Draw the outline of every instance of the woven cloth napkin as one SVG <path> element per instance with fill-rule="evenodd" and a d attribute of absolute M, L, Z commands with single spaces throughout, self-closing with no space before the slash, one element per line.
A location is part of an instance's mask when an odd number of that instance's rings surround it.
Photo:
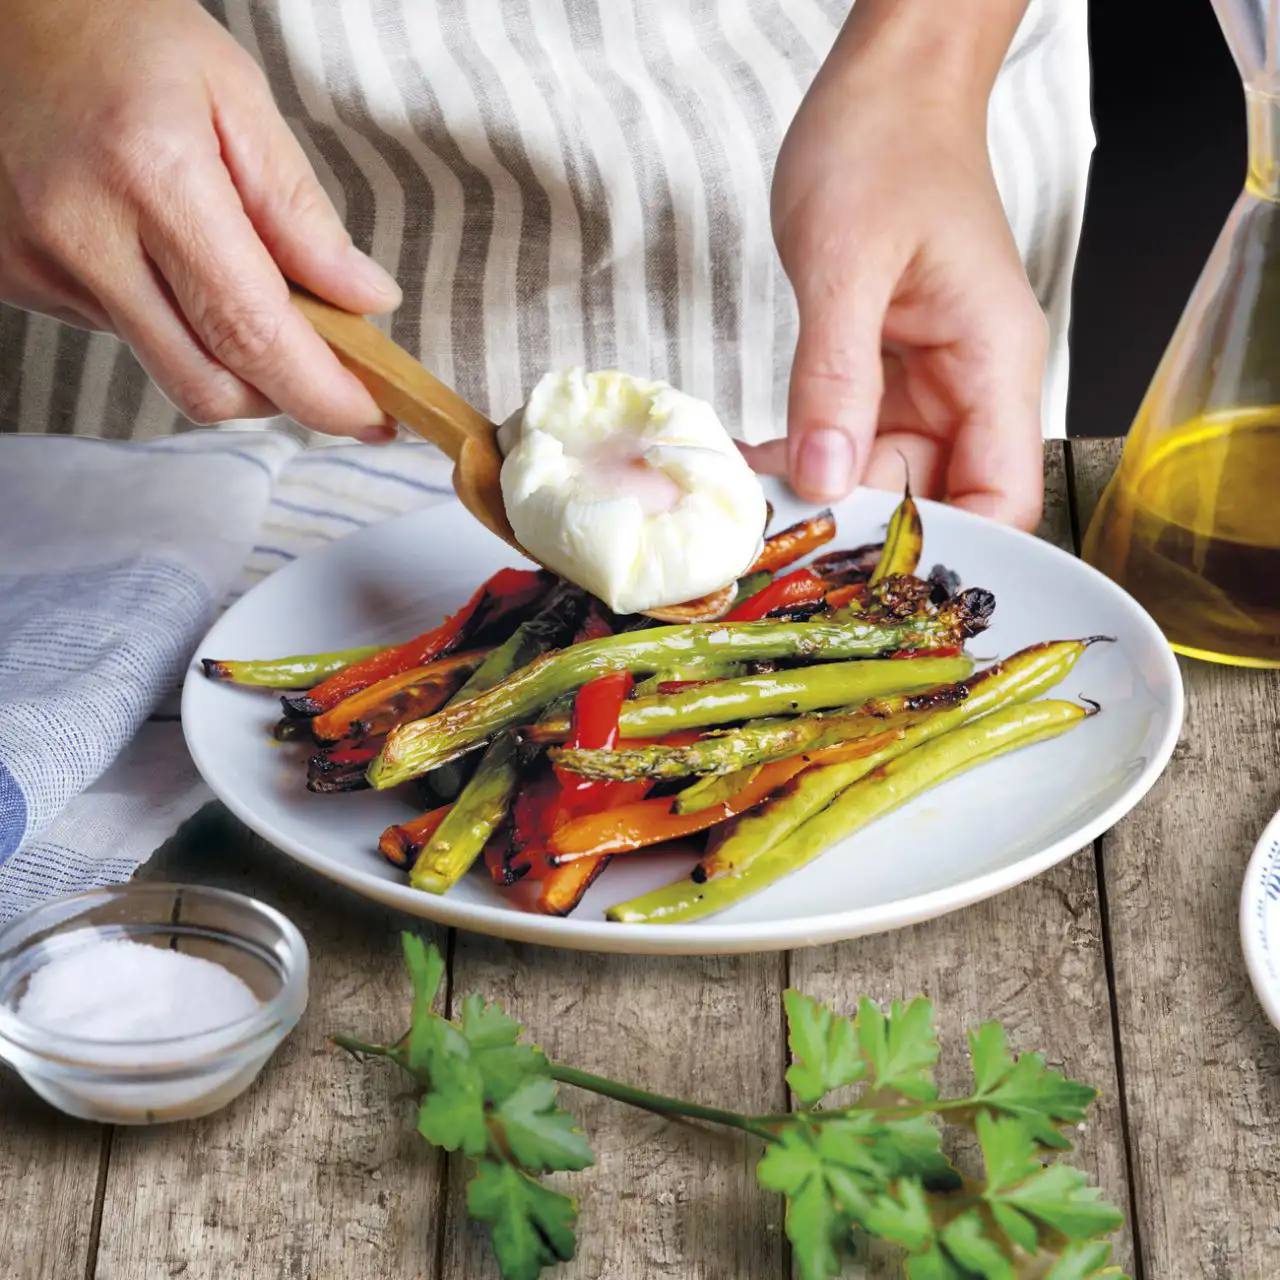
<path fill-rule="evenodd" d="M 144 443 L 116 443 L 77 437 L 0 435 L 0 923 L 48 896 L 125 881 L 184 821 L 212 797 L 194 769 L 182 739 L 176 695 L 195 648 L 220 610 L 295 556 L 372 522 L 453 499 L 448 461 L 422 443 L 307 449 L 283 432 L 217 430 Z"/>

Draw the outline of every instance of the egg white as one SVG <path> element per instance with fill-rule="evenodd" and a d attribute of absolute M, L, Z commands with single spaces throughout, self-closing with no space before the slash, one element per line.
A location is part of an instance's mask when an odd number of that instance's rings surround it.
<path fill-rule="evenodd" d="M 767 511 L 762 488 L 710 405 L 667 384 L 612 371 L 589 373 L 571 369 L 548 373 L 538 382 L 525 407 L 502 426 L 498 440 L 504 455 L 501 479 L 505 508 L 518 541 L 543 564 L 601 598 L 617 613 L 630 613 L 675 604 L 719 590 L 743 573 L 759 553 Z M 602 451 L 618 450 L 660 473 L 646 488 L 646 501 L 671 489 L 676 496 L 669 508 L 646 515 L 645 504 L 596 461 Z"/>

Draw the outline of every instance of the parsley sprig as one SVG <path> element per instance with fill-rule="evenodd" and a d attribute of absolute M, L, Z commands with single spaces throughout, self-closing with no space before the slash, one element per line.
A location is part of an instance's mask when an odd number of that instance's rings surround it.
<path fill-rule="evenodd" d="M 406 933 L 402 944 L 414 991 L 409 1031 L 393 1044 L 376 1045 L 339 1035 L 333 1042 L 355 1054 L 392 1059 L 422 1087 L 417 1130 L 432 1144 L 470 1160 L 467 1212 L 488 1225 L 503 1280 L 536 1280 L 542 1269 L 573 1257 L 577 1219 L 576 1199 L 541 1182 L 544 1174 L 579 1170 L 593 1163 L 590 1148 L 570 1113 L 559 1106 L 559 1084 L 576 1086 L 655 1113 L 727 1126 L 753 1134 L 765 1144 L 756 1179 L 786 1198 L 786 1231 L 801 1280 L 826 1280 L 837 1275 L 856 1236 L 874 1236 L 902 1247 L 908 1280 L 1085 1280 L 1123 1276 L 1109 1264 L 1109 1236 L 1124 1220 L 1077 1169 L 1055 1161 L 1071 1145 L 1062 1130 L 1080 1124 L 1097 1092 L 1050 1069 L 1036 1053 L 1012 1056 L 999 1023 L 987 1023 L 968 1034 L 974 1084 L 968 1097 L 940 1099 L 932 1074 L 939 1053 L 930 1000 L 894 1001 L 888 1012 L 864 998 L 851 1019 L 792 989 L 783 995 L 793 1061 L 786 1078 L 799 1106 L 786 1113 L 750 1115 L 671 1098 L 555 1063 L 521 1038 L 522 1029 L 500 1006 L 469 994 L 452 1020 L 433 1009 L 446 967 L 437 949 Z M 938 1121 L 971 1130 L 982 1154 L 983 1176 L 963 1176 L 944 1155 Z M 861 1094 L 849 1105 L 822 1106 L 834 1090 L 861 1085 Z"/>

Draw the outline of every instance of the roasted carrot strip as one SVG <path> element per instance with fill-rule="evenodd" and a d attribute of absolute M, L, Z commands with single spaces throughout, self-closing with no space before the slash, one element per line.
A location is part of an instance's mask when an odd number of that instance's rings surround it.
<path fill-rule="evenodd" d="M 816 515 L 787 528 L 768 538 L 761 553 L 748 572 L 775 571 L 790 565 L 832 539 L 836 532 L 836 522 L 831 510 L 824 510 Z"/>
<path fill-rule="evenodd" d="M 828 609 L 834 610 L 842 607 L 861 597 L 865 591 L 865 585 L 861 583 L 855 583 L 836 587 L 827 593 L 825 597 L 825 603 Z"/>
<path fill-rule="evenodd" d="M 350 736 L 359 739 L 375 733 L 386 734 L 400 722 L 421 717 L 438 710 L 480 664 L 489 651 L 474 650 L 460 654 L 450 655 L 382 679 L 344 698 L 330 710 L 311 720 L 311 731 L 320 741 L 331 741 Z"/>
<path fill-rule="evenodd" d="M 540 579 L 535 571 L 503 569 L 476 591 L 463 607 L 438 626 L 409 641 L 390 647 L 345 668 L 313 688 L 303 697 L 290 699 L 290 704 L 305 714 L 319 715 L 330 710 L 346 697 L 390 676 L 427 664 L 452 649 L 464 639 L 484 603 L 492 597 L 502 597 L 527 590 Z"/>
<path fill-rule="evenodd" d="M 606 856 L 579 858 L 550 870 L 543 880 L 535 905 L 535 910 L 543 914 L 566 916 L 575 909 L 590 886 L 611 859 Z"/>
<path fill-rule="evenodd" d="M 614 853 L 623 853 L 696 834 L 751 809 L 811 765 L 835 763 L 874 752 L 899 734 L 893 731 L 766 764 L 742 790 L 727 801 L 690 814 L 674 814 L 670 797 L 646 800 L 567 822 L 551 834 L 547 845 L 557 865 Z"/>
<path fill-rule="evenodd" d="M 446 805 L 427 812 L 421 816 L 408 822 L 387 827 L 380 837 L 378 847 L 380 852 L 393 866 L 407 871 L 420 851 L 430 839 L 452 806 Z"/>

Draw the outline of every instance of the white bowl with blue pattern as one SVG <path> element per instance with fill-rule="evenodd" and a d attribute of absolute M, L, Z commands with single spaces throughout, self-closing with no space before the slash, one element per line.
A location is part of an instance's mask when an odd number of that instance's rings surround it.
<path fill-rule="evenodd" d="M 1240 927 L 1244 956 L 1254 990 L 1270 1021 L 1280 1029 L 1280 812 L 1267 826 L 1255 849 L 1247 869 L 1241 896 Z"/>

